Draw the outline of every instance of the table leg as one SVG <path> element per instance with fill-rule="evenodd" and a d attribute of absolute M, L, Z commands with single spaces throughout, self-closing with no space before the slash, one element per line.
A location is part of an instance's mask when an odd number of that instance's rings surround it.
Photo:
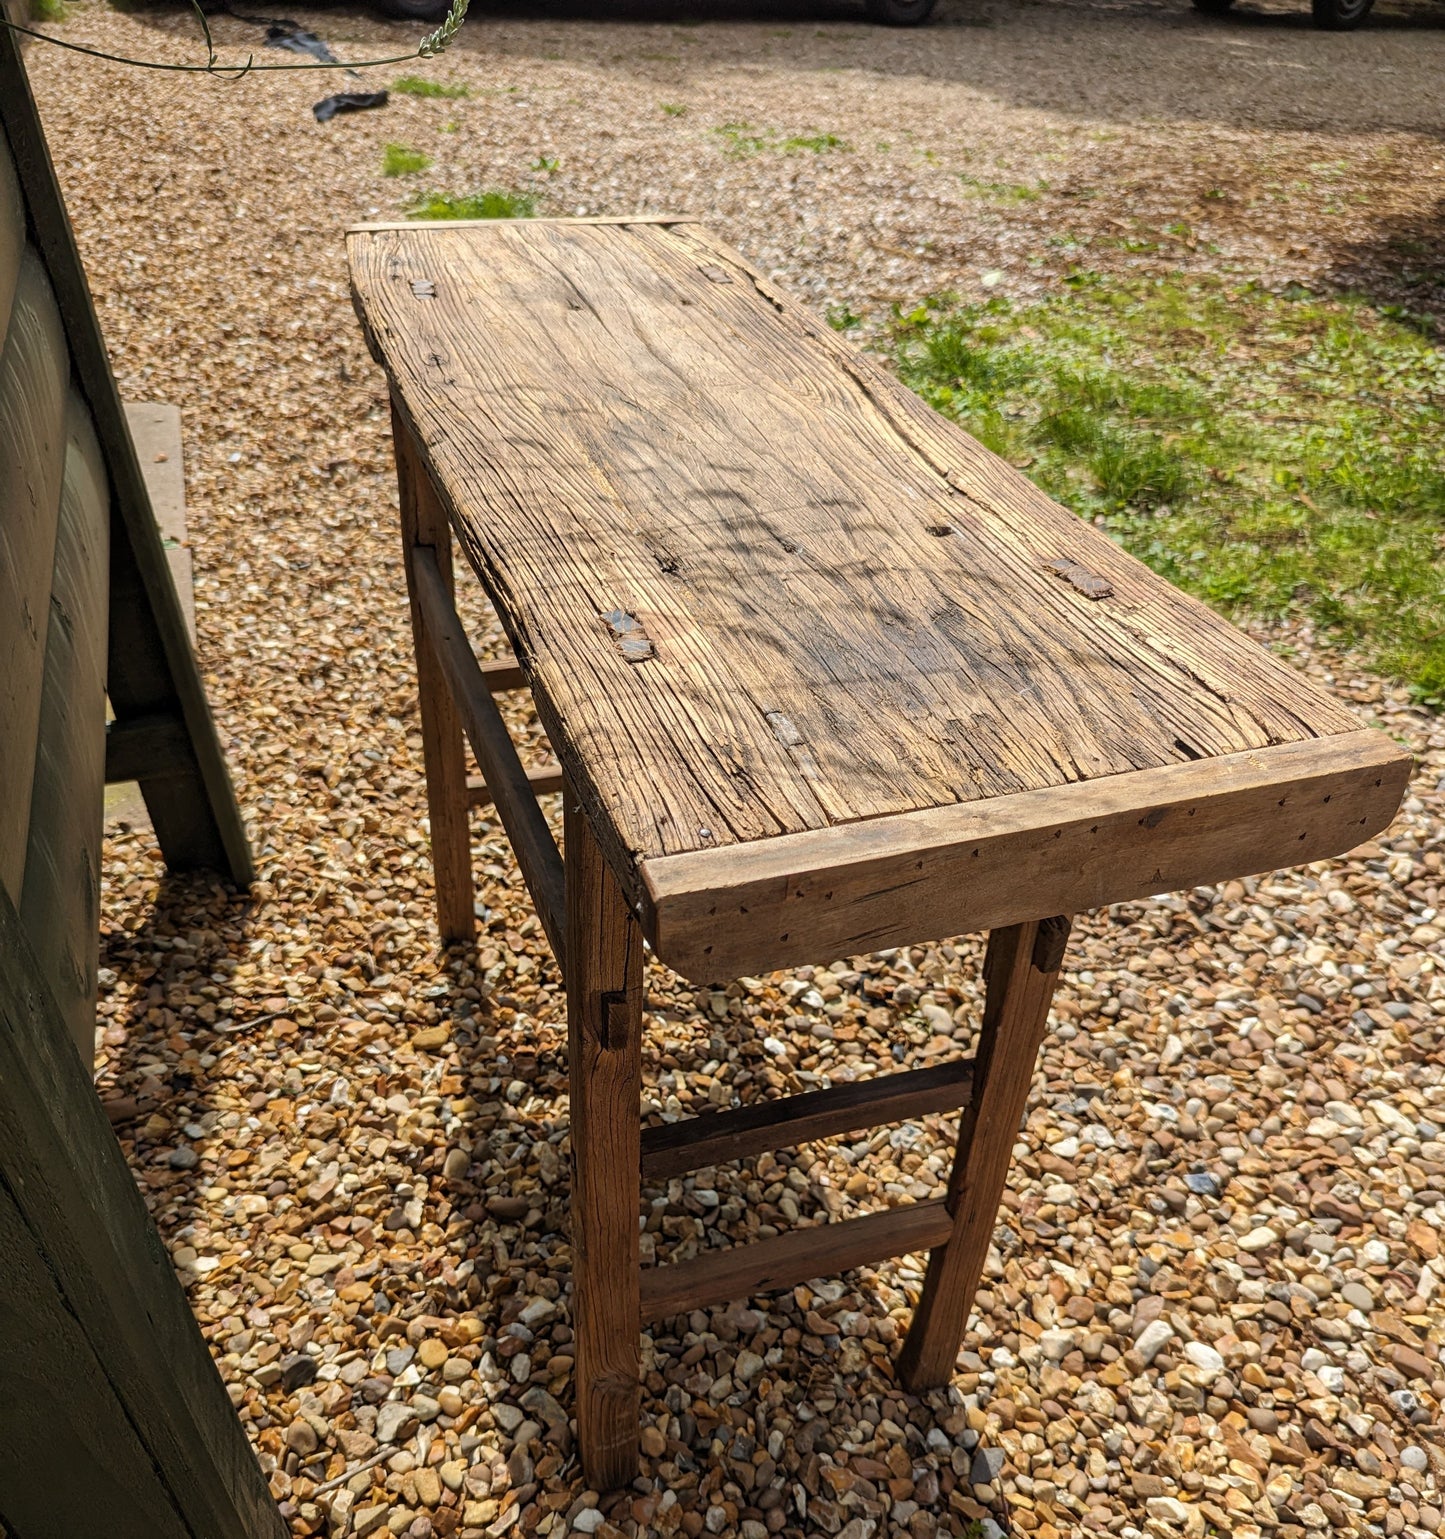
<path fill-rule="evenodd" d="M 404 561 L 411 603 L 439 932 L 443 945 L 471 941 L 475 924 L 464 740 L 460 720 L 432 646 L 417 599 L 413 552 L 417 546 L 431 547 L 449 592 L 453 589 L 450 527 L 407 423 L 393 405 L 394 451 L 398 476 Z"/>
<path fill-rule="evenodd" d="M 962 1118 L 947 1200 L 955 1225 L 948 1243 L 931 1251 L 922 1294 L 896 1368 L 901 1382 L 914 1391 L 948 1384 L 991 1240 L 1013 1150 L 1024 1111 L 1070 926 L 1065 916 L 1008 927 L 991 933 L 985 963 L 986 1003 L 975 1064 L 973 1097 Z"/>
<path fill-rule="evenodd" d="M 581 1459 L 588 1480 L 600 1490 L 629 1483 L 637 1474 L 640 1399 L 640 1051 L 643 948 L 639 927 L 570 787 L 563 790 L 567 920 L 566 958 L 573 1181 L 571 1211 L 577 1417 Z"/>

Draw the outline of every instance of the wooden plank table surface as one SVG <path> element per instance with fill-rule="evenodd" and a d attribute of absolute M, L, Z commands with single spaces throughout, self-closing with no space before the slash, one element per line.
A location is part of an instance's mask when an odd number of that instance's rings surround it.
<path fill-rule="evenodd" d="M 706 979 L 980 928 L 1319 858 L 1359 843 L 1394 814 L 1407 758 L 1293 670 L 1059 506 L 772 287 L 696 224 L 535 221 L 369 229 L 349 237 L 357 302 L 468 557 L 497 605 L 558 757 L 594 817 L 597 835 L 659 955 L 688 976 Z M 1068 560 L 1112 591 L 1091 594 L 1055 570 Z"/>
<path fill-rule="evenodd" d="M 362 227 L 348 236 L 354 299 L 372 349 L 390 377 L 442 936 L 465 943 L 474 927 L 467 807 L 494 801 L 567 982 L 573 1165 L 573 1316 L 579 1445 L 590 1480 L 613 1487 L 636 1473 L 639 1320 L 669 1316 L 927 1246 L 930 1262 L 897 1372 L 913 1390 L 947 1383 L 984 1264 L 1074 911 L 1331 856 L 1366 840 L 1394 816 L 1411 764 L 1394 743 L 1047 497 L 783 295 L 694 222 L 642 218 Z M 687 978 L 707 982 L 988 928 L 979 1050 L 971 1062 L 900 1072 L 640 1131 L 641 941 Z M 776 1146 L 962 1108 L 947 1198 L 812 1227 L 641 1271 L 638 1244 L 639 1184 Z M 497 609 L 516 657 L 478 666 L 452 602 L 454 534 Z M 530 687 L 561 771 L 520 763 L 492 694 Z M 535 797 L 561 782 L 565 800 L 565 870 Z M 464 737 L 484 775 L 480 793 L 468 779 Z"/>

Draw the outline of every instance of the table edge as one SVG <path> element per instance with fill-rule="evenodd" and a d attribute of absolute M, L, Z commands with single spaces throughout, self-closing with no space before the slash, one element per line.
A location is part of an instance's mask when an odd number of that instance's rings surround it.
<path fill-rule="evenodd" d="M 698 216 L 682 214 L 639 214 L 635 215 L 527 217 L 460 220 L 425 220 L 365 221 L 347 226 L 344 233 L 347 238 L 357 235 L 401 230 L 423 232 L 515 226 L 543 227 L 551 225 L 613 225 L 617 226 L 698 224 L 702 222 Z"/>
<path fill-rule="evenodd" d="M 638 918 L 659 959 L 688 978 L 708 982 L 988 929 L 1058 913 L 1070 913 L 1337 856 L 1368 839 L 1392 821 L 1415 761 L 1383 732 L 1365 729 L 980 801 L 901 813 L 735 845 L 639 860 Z"/>

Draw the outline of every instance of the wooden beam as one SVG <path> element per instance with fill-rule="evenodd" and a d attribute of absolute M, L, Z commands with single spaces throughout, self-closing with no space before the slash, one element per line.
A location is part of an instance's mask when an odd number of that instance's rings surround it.
<path fill-rule="evenodd" d="M 484 681 L 492 694 L 528 688 L 526 677 L 515 656 L 507 654 L 499 658 L 484 661 L 479 664 Z"/>
<path fill-rule="evenodd" d="M 188 775 L 140 783 L 164 858 L 172 869 L 211 868 L 225 873 L 238 887 L 250 884 L 253 867 L 244 825 L 115 382 L 79 254 L 14 35 L 0 27 L 0 119 L 16 163 L 29 214 L 31 236 L 43 258 L 63 319 L 76 382 L 89 406 L 111 480 L 111 571 L 107 687 L 116 715 L 122 719 L 159 712 L 175 712 L 186 723 L 193 761 Z"/>
<path fill-rule="evenodd" d="M 188 774 L 194 763 L 190 750 L 190 741 L 184 723 L 178 716 L 159 713 L 122 721 L 112 721 L 105 731 L 105 779 L 107 784 Z"/>
<path fill-rule="evenodd" d="M 68 1037 L 14 907 L 0 891 L 0 1221 L 0 1326 L 6 1346 L 5 1392 L 0 1402 L 0 1513 L 19 1539 L 61 1539 L 95 1530 L 126 1539 L 284 1539 L 287 1531 L 90 1080 L 91 1076 Z"/>
<path fill-rule="evenodd" d="M 642 1272 L 641 1305 L 643 1322 L 666 1318 L 695 1308 L 774 1292 L 818 1276 L 831 1276 L 881 1259 L 927 1250 L 946 1241 L 953 1227 L 945 1201 L 934 1200 L 839 1222 L 792 1230 L 771 1239 L 725 1249 L 711 1249 L 686 1262 L 647 1269 Z"/>
<path fill-rule="evenodd" d="M 990 935 L 985 961 L 986 1001 L 975 1065 L 975 1093 L 961 1123 L 947 1199 L 952 1232 L 930 1255 L 922 1294 L 898 1362 L 898 1377 L 915 1392 L 948 1384 L 995 1228 L 1009 1167 L 1025 1111 L 1052 998 L 1070 930 L 1069 918 L 1059 916 L 997 930 Z"/>
<path fill-rule="evenodd" d="M 960 1059 L 941 1066 L 892 1074 L 756 1103 L 734 1110 L 708 1114 L 642 1129 L 642 1175 L 657 1182 L 706 1165 L 747 1158 L 765 1150 L 791 1147 L 817 1139 L 957 1109 L 968 1101 L 973 1088 L 972 1060 Z"/>
<path fill-rule="evenodd" d="M 534 797 L 561 792 L 564 788 L 564 772 L 559 764 L 552 763 L 526 769 L 526 773 L 530 789 Z M 494 798 L 484 778 L 480 777 L 467 777 L 468 803 L 473 809 L 493 805 Z"/>
<path fill-rule="evenodd" d="M 638 1169 L 643 943 L 636 921 L 574 795 L 565 795 L 568 1050 L 571 1109 L 572 1188 L 571 1217 L 576 1416 L 582 1465 L 588 1481 L 603 1491 L 624 1485 L 637 1475 L 640 1395 Z"/>
<path fill-rule="evenodd" d="M 439 938 L 443 945 L 470 944 L 476 932 L 475 890 L 471 861 L 464 728 L 440 664 L 419 595 L 416 565 L 418 548 L 427 549 L 430 571 L 434 573 L 449 604 L 454 590 L 451 529 L 413 435 L 393 404 L 393 436 L 403 553 L 413 636 Z"/>
<path fill-rule="evenodd" d="M 514 851 L 559 965 L 565 974 L 564 877 L 561 857 L 502 717 L 483 676 L 439 570 L 433 550 L 419 545 L 414 552 L 417 598 L 442 673 Z"/>
<path fill-rule="evenodd" d="M 549 224 L 568 225 L 676 225 L 696 222 L 696 216 L 680 215 L 652 215 L 639 214 L 624 216 L 565 216 L 547 219 Z M 488 230 L 520 222 L 515 219 L 484 219 L 480 220 L 453 220 L 437 222 L 428 227 L 437 229 Z M 346 235 L 399 230 L 411 230 L 416 228 L 416 221 L 377 221 L 359 223 L 347 227 Z"/>
<path fill-rule="evenodd" d="M 1072 912 L 1339 855 L 1390 823 L 1414 764 L 1384 733 L 1359 731 L 985 800 L 865 820 L 755 842 L 647 860 L 641 866 L 646 890 L 639 918 L 661 961 L 700 983 L 1024 922 L 1044 908 Z"/>

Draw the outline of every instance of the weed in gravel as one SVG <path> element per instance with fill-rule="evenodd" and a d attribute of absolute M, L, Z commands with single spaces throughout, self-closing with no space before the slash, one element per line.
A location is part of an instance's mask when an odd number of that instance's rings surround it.
<path fill-rule="evenodd" d="M 382 174 L 387 177 L 396 177 L 418 173 L 429 168 L 432 163 L 432 158 L 423 152 L 411 149 L 398 143 L 387 143 L 384 149 L 382 168 Z"/>
<path fill-rule="evenodd" d="M 959 179 L 967 190 L 1000 203 L 1022 203 L 1036 201 L 1048 189 L 1048 182 L 1040 181 L 1034 185 L 987 181 L 965 174 L 960 174 Z"/>
<path fill-rule="evenodd" d="M 903 377 L 937 407 L 1165 576 L 1227 612 L 1273 617 L 1304 615 L 1371 655 L 1378 669 L 1407 680 L 1422 701 L 1445 707 L 1445 353 L 1407 317 L 1356 298 L 1322 298 L 1296 286 L 1279 295 L 1253 285 L 1204 279 L 1124 282 L 1078 274 L 1061 293 L 1036 303 L 934 301 L 895 320 L 891 346 Z"/>
<path fill-rule="evenodd" d="M 782 137 L 770 130 L 756 128 L 749 123 L 740 121 L 720 125 L 714 131 L 724 142 L 726 153 L 734 157 L 743 158 L 766 152 L 787 155 L 810 152 L 820 155 L 835 150 L 849 150 L 852 146 L 835 134 L 823 133 Z"/>
<path fill-rule="evenodd" d="M 862 317 L 851 309 L 845 301 L 828 305 L 826 312 L 826 319 L 830 327 L 837 331 L 844 332 L 857 329 L 862 323 Z"/>
<path fill-rule="evenodd" d="M 821 154 L 834 150 L 846 150 L 852 147 L 839 136 L 831 133 L 823 133 L 812 135 L 791 136 L 782 140 L 780 147 L 782 154 L 805 152 Z"/>
<path fill-rule="evenodd" d="M 685 115 L 689 109 L 683 104 L 663 102 L 658 104 L 663 115 L 675 117 Z"/>
<path fill-rule="evenodd" d="M 393 83 L 391 90 L 396 93 L 421 98 L 435 98 L 454 99 L 465 98 L 470 94 L 468 85 L 462 84 L 446 84 L 429 80 L 418 76 L 408 75 L 400 78 Z"/>
<path fill-rule="evenodd" d="M 34 20 L 52 23 L 60 23 L 67 19 L 69 8 L 65 0 L 31 0 L 30 13 Z"/>
<path fill-rule="evenodd" d="M 433 193 L 422 196 L 407 213 L 410 219 L 443 221 L 452 220 L 531 218 L 537 205 L 531 194 L 494 189 L 471 195 L 455 196 Z"/>

